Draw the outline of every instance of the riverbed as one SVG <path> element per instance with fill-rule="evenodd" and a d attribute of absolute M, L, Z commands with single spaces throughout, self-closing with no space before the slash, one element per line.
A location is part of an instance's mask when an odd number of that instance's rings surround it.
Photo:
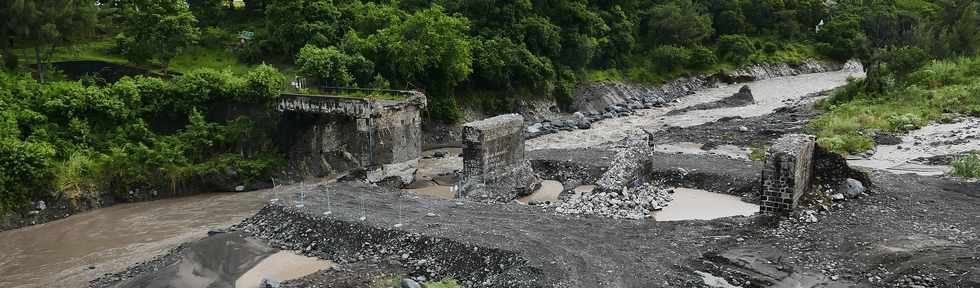
<path fill-rule="evenodd" d="M 0 233 L 0 247 L 4 252 L 0 257 L 0 287 L 84 287 L 92 279 L 102 274 L 119 271 L 140 262 L 148 260 L 182 243 L 202 238 L 210 230 L 228 227 L 253 214 L 272 199 L 294 202 L 298 201 L 294 194 L 272 189 L 246 193 L 219 193 L 140 203 L 122 204 L 75 215 L 66 219 Z M 697 111 L 667 116 L 668 111 L 714 101 L 734 94 L 742 85 L 736 84 L 707 89 L 683 98 L 669 107 L 641 110 L 635 115 L 595 122 L 592 129 L 569 131 L 546 135 L 530 140 L 525 144 L 528 150 L 551 148 L 562 149 L 589 147 L 620 140 L 640 129 L 654 130 L 669 126 L 687 127 L 712 121 L 729 116 L 752 116 L 763 115 L 783 106 L 784 102 L 801 98 L 809 94 L 834 88 L 845 84 L 848 77 L 860 77 L 863 73 L 849 70 L 778 78 L 749 83 L 757 102 L 748 106 Z M 459 161 L 457 151 L 448 151 L 445 159 L 437 161 L 448 165 L 428 165 L 434 169 L 426 173 L 436 176 L 448 176 Z M 433 177 L 432 181 L 438 184 L 440 178 Z M 432 193 L 447 194 L 440 190 Z"/>
<path fill-rule="evenodd" d="M 639 110 L 635 115 L 594 122 L 591 129 L 559 132 L 542 136 L 526 141 L 527 150 L 546 149 L 568 149 L 594 147 L 621 140 L 644 129 L 651 132 L 660 130 L 670 126 L 688 127 L 705 123 L 732 116 L 749 117 L 768 114 L 781 107 L 786 106 L 786 102 L 796 101 L 808 95 L 832 89 L 846 84 L 848 78 L 865 76 L 863 72 L 853 69 L 775 78 L 742 84 L 734 84 L 696 91 L 695 94 L 680 98 L 678 102 L 666 107 Z M 696 105 L 720 100 L 737 92 L 744 84 L 750 87 L 756 103 L 746 106 L 692 111 L 676 115 L 666 115 L 671 111 Z"/>

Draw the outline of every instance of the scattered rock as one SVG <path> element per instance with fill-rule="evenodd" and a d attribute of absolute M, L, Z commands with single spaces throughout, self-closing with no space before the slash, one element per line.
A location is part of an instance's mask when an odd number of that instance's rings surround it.
<path fill-rule="evenodd" d="M 902 143 L 902 139 L 896 135 L 887 133 L 880 132 L 876 132 L 874 136 L 874 140 L 876 144 L 881 145 L 897 145 Z"/>
<path fill-rule="evenodd" d="M 278 281 L 264 278 L 261 281 L 259 288 L 280 288 L 282 284 Z"/>
<path fill-rule="evenodd" d="M 403 288 L 421 288 L 420 284 L 414 280 L 406 278 L 405 278 L 401 280 L 400 287 Z"/>
<path fill-rule="evenodd" d="M 865 188 L 861 182 L 855 179 L 851 178 L 847 178 L 845 182 L 843 182 L 839 191 L 843 192 L 846 196 L 850 198 L 854 198 L 858 197 L 865 192 Z"/>

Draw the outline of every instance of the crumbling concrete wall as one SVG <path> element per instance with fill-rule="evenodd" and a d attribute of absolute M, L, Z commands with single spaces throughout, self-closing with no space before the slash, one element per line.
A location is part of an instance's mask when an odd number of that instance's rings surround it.
<path fill-rule="evenodd" d="M 762 176 L 762 193 L 761 209 L 763 213 L 772 214 L 789 211 L 796 208 L 799 203 L 799 198 L 811 189 L 813 174 L 813 159 L 815 144 L 813 136 L 798 134 L 788 134 L 776 140 L 766 155 Z"/>
<path fill-rule="evenodd" d="M 394 177 L 402 183 L 412 183 L 421 155 L 421 111 L 425 105 L 424 95 L 415 92 L 406 101 L 376 101 L 364 98 L 287 94 L 279 97 L 278 108 L 283 114 L 278 139 L 289 160 L 290 169 L 302 175 L 320 177 L 339 174 L 362 168 L 367 171 L 367 181 L 378 182 Z"/>
<path fill-rule="evenodd" d="M 535 179 L 529 163 L 525 158 L 524 137 L 524 122 L 523 117 L 517 114 L 507 114 L 469 123 L 463 125 L 463 174 L 460 180 L 460 189 L 457 197 L 482 198 L 490 200 L 510 200 L 522 193 L 526 193 L 534 183 Z"/>

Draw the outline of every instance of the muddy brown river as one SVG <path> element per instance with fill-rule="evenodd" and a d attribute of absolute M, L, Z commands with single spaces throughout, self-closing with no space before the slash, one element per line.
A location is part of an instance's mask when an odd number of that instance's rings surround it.
<path fill-rule="evenodd" d="M 205 236 L 208 230 L 228 227 L 255 213 L 275 194 L 271 189 L 244 193 L 218 193 L 130 204 L 122 204 L 83 213 L 60 220 L 0 233 L 0 287 L 86 287 L 88 282 L 102 274 L 120 271 L 134 264 L 151 259 L 184 242 L 192 241 Z"/>

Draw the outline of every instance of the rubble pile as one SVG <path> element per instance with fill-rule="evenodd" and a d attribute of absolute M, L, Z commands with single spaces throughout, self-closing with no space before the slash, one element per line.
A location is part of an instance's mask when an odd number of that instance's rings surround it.
<path fill-rule="evenodd" d="M 649 212 L 659 210 L 668 205 L 672 201 L 671 190 L 648 183 L 644 183 L 631 188 L 625 188 L 620 192 L 589 192 L 573 196 L 568 201 L 560 203 L 556 208 L 558 213 L 589 215 L 608 217 L 620 219 L 641 219 L 650 217 Z"/>

